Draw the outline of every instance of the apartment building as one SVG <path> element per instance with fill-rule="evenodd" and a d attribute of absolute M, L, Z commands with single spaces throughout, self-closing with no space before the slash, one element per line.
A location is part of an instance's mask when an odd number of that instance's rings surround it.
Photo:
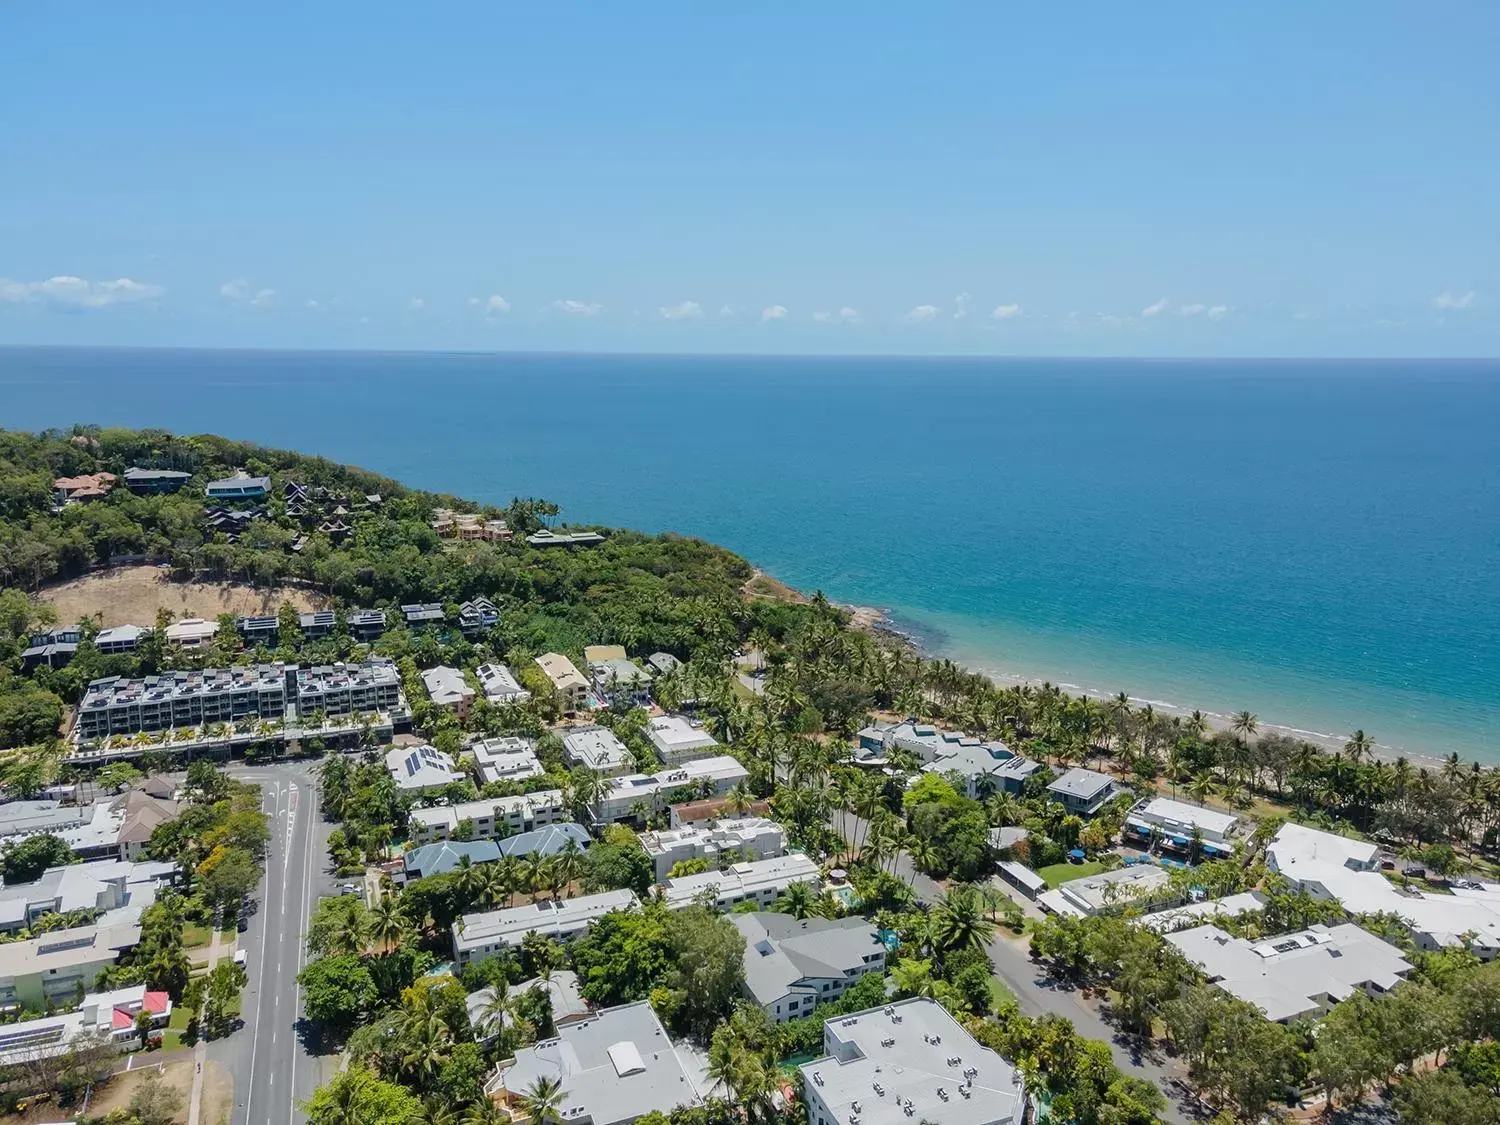
<path fill-rule="evenodd" d="M 413 843 L 422 844 L 453 838 L 461 821 L 471 821 L 475 839 L 487 839 L 499 835 L 502 825 L 507 836 L 571 819 L 562 790 L 551 789 L 511 797 L 482 799 L 443 807 L 414 809 L 409 817 Z"/>
<path fill-rule="evenodd" d="M 587 708 L 589 704 L 590 685 L 577 668 L 565 655 L 549 651 L 534 659 L 552 684 L 564 710 L 569 713 Z"/>
<path fill-rule="evenodd" d="M 664 886 L 663 897 L 671 909 L 683 909 L 708 896 L 717 909 L 728 911 L 745 903 L 752 903 L 762 910 L 768 909 L 792 884 L 809 883 L 816 891 L 822 885 L 819 865 L 805 854 L 791 854 L 763 860 L 736 863 L 726 869 L 668 879 Z"/>
<path fill-rule="evenodd" d="M 55 931 L 30 940 L 0 943 L 0 1008 L 19 1006 L 37 1008 L 72 1006 L 93 986 L 101 970 L 115 963 L 121 953 L 135 946 L 139 942 L 140 928 L 135 924 L 121 924 L 105 927 L 91 926 Z"/>
<path fill-rule="evenodd" d="M 173 671 L 138 679 L 111 677 L 91 681 L 77 710 L 77 729 L 80 739 L 97 740 L 105 736 L 252 719 L 280 721 L 286 713 L 287 699 L 284 665 L 270 664 L 195 671 Z"/>
<path fill-rule="evenodd" d="M 464 915 L 453 924 L 452 933 L 454 959 L 461 965 L 493 955 L 508 947 L 519 946 L 528 934 L 537 933 L 559 940 L 566 941 L 587 930 L 592 923 L 611 911 L 627 909 L 636 904 L 637 897 L 630 890 L 613 890 L 564 900 L 542 900 L 505 909 Z"/>
<path fill-rule="evenodd" d="M 374 657 L 361 663 L 342 663 L 297 668 L 294 680 L 297 713 L 301 718 L 319 710 L 331 718 L 362 713 L 396 711 L 401 705 L 401 679 L 393 661 L 382 657 Z"/>
<path fill-rule="evenodd" d="M 442 709 L 454 711 L 461 721 L 467 718 L 476 692 L 469 685 L 461 670 L 447 666 L 439 666 L 423 670 L 420 675 L 433 706 Z"/>
<path fill-rule="evenodd" d="M 479 740 L 469 745 L 468 750 L 473 755 L 483 783 L 502 781 L 518 782 L 541 775 L 545 772 L 532 743 L 527 739 L 517 736 L 508 736 Z"/>
<path fill-rule="evenodd" d="M 765 859 L 781 855 L 785 850 L 784 829 L 777 822 L 759 817 L 746 817 L 741 819 L 717 821 L 662 831 L 646 832 L 640 835 L 641 845 L 652 859 L 657 883 L 665 882 L 676 863 L 702 858 L 707 861 L 710 868 L 721 867 L 720 858 L 728 852 L 738 860 Z"/>
<path fill-rule="evenodd" d="M 569 728 L 562 736 L 564 759 L 571 766 L 582 766 L 605 775 L 621 774 L 631 769 L 631 760 L 626 746 L 611 730 L 598 726 Z"/>
<path fill-rule="evenodd" d="M 518 680 L 508 667 L 500 662 L 480 664 L 476 670 L 476 674 L 487 701 L 493 705 L 507 705 L 524 702 L 531 699 L 531 692 L 521 686 Z"/>
<path fill-rule="evenodd" d="M 681 794 L 697 798 L 725 795 L 739 783 L 748 779 L 748 771 L 733 757 L 721 755 L 715 757 L 695 760 L 654 775 L 632 774 L 610 778 L 606 787 L 590 809 L 596 824 L 610 823 L 637 817 L 637 806 L 642 805 L 650 813 L 664 808 Z"/>
<path fill-rule="evenodd" d="M 720 751 L 720 745 L 699 721 L 680 715 L 667 715 L 651 719 L 645 729 L 645 735 L 657 752 L 666 766 L 677 766 L 695 759 L 713 756 Z"/>
<path fill-rule="evenodd" d="M 783 913 L 757 912 L 727 916 L 745 938 L 745 993 L 777 1024 L 808 1015 L 819 1004 L 839 999 L 847 988 L 871 972 L 884 971 L 888 951 L 874 927 L 861 917 L 799 919 Z"/>

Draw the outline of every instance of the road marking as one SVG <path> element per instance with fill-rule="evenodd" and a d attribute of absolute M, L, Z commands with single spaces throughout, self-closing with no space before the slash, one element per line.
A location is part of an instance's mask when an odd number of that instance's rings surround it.
<path fill-rule="evenodd" d="M 314 836 L 313 810 L 317 807 L 315 783 L 310 789 L 310 808 L 308 812 L 304 850 L 303 901 L 299 924 L 297 947 L 293 958 L 298 970 L 294 975 L 294 1007 L 293 1018 L 297 1020 L 300 1010 L 300 971 L 306 964 L 306 945 L 303 935 L 310 922 L 312 859 Z M 296 1075 L 297 1053 L 294 1049 L 292 1053 L 291 1074 L 291 1086 L 289 1094 L 289 1122 L 296 1122 Z"/>
<path fill-rule="evenodd" d="M 263 926 L 260 955 L 257 972 L 257 997 L 255 1030 L 252 1039 L 252 1052 L 250 1062 L 250 1074 L 247 1082 L 246 1117 L 247 1123 L 253 1099 L 254 1079 L 259 1038 L 263 1022 L 263 1009 L 266 990 L 264 973 L 265 963 L 266 938 L 269 927 Z M 280 803 L 280 791 L 279 784 L 273 782 L 271 786 L 271 794 L 278 810 Z M 263 881 L 268 898 L 271 883 L 269 866 Z M 287 857 L 283 855 L 283 866 Z"/>

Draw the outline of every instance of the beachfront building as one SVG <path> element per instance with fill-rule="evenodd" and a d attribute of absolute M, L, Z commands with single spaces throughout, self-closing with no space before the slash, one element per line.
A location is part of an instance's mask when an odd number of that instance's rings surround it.
<path fill-rule="evenodd" d="M 434 707 L 454 712 L 461 722 L 467 718 L 476 693 L 459 669 L 447 666 L 438 666 L 420 672 L 421 678 Z"/>
<path fill-rule="evenodd" d="M 955 731 L 943 730 L 931 724 L 909 720 L 900 723 L 876 724 L 859 730 L 856 740 L 855 765 L 884 766 L 891 751 L 898 749 L 911 753 L 921 762 L 924 771 L 963 778 L 962 788 L 971 799 L 989 792 L 1018 793 L 1026 779 L 1043 769 L 1042 765 L 1018 755 L 1002 742 L 984 740 Z"/>
<path fill-rule="evenodd" d="M 870 972 L 884 971 L 888 951 L 874 927 L 861 917 L 799 919 L 782 913 L 757 912 L 727 916 L 745 938 L 745 992 L 776 1024 L 810 1014 L 818 1004 L 837 1000 L 849 986 Z"/>
<path fill-rule="evenodd" d="M 1234 814 L 1160 797 L 1139 801 L 1127 815 L 1122 833 L 1124 842 L 1148 848 L 1154 843 L 1166 850 L 1185 855 L 1191 853 L 1196 845 L 1204 858 L 1222 858 L 1236 850 L 1232 837 L 1239 820 Z"/>
<path fill-rule="evenodd" d="M 530 740 L 517 736 L 507 736 L 479 740 L 469 746 L 468 751 L 473 755 L 483 783 L 502 781 L 520 782 L 532 777 L 541 776 L 545 771 Z"/>
<path fill-rule="evenodd" d="M 123 480 L 126 488 L 139 495 L 167 494 L 177 492 L 191 477 L 190 473 L 181 471 L 154 469 L 132 466 L 124 471 Z"/>
<path fill-rule="evenodd" d="M 205 497 L 217 501 L 264 498 L 270 492 L 271 482 L 269 477 L 250 475 L 243 470 L 239 470 L 227 478 L 209 482 L 205 488 Z"/>
<path fill-rule="evenodd" d="M 700 722 L 681 715 L 668 715 L 650 719 L 644 733 L 666 766 L 676 766 L 692 760 L 715 755 L 720 751 L 720 745 Z"/>
<path fill-rule="evenodd" d="M 1047 786 L 1049 798 L 1062 804 L 1069 812 L 1085 817 L 1094 815 L 1120 791 L 1116 782 L 1109 775 L 1080 767 L 1073 767 Z"/>
<path fill-rule="evenodd" d="M 821 872 L 817 863 L 804 854 L 791 854 L 762 860 L 738 862 L 725 869 L 667 879 L 663 887 L 662 897 L 671 909 L 682 909 L 707 899 L 718 909 L 727 911 L 746 903 L 752 903 L 762 910 L 768 909 L 792 884 L 809 883 L 815 891 L 821 887 Z"/>
<path fill-rule="evenodd" d="M 630 890 L 612 890 L 563 900 L 546 899 L 500 910 L 467 914 L 455 921 L 452 930 L 454 960 L 462 965 L 494 955 L 504 949 L 520 946 L 527 934 L 538 933 L 564 942 L 587 930 L 592 923 L 611 911 L 628 909 L 637 903 L 637 897 Z"/>
<path fill-rule="evenodd" d="M 652 859 L 657 883 L 664 882 L 678 863 L 698 859 L 705 859 L 712 870 L 722 866 L 721 858 L 730 855 L 736 860 L 765 859 L 781 855 L 785 850 L 784 830 L 778 822 L 758 817 L 748 817 L 736 820 L 711 821 L 704 824 L 640 834 L 641 845 Z"/>
<path fill-rule="evenodd" d="M 624 743 L 609 729 L 598 726 L 568 728 L 562 736 L 564 760 L 571 766 L 582 766 L 604 775 L 614 775 L 626 772 L 632 767 L 632 760 Z"/>
<path fill-rule="evenodd" d="M 551 683 L 560 705 L 565 712 L 570 713 L 589 707 L 590 684 L 566 656 L 555 652 L 549 652 L 535 658 L 536 662 Z"/>
<path fill-rule="evenodd" d="M 487 598 L 480 596 L 461 603 L 459 610 L 459 628 L 467 636 L 474 636 L 493 628 L 499 624 L 500 616 L 498 608 Z"/>
<path fill-rule="evenodd" d="M 604 542 L 604 535 L 590 531 L 561 531 L 544 528 L 527 537 L 527 543 L 534 547 L 562 547 L 591 546 Z"/>
<path fill-rule="evenodd" d="M 630 774 L 611 778 L 590 810 L 596 824 L 612 823 L 654 813 L 679 800 L 723 796 L 749 776 L 748 771 L 733 757 L 722 755 L 717 757 L 695 760 L 654 775 Z"/>
<path fill-rule="evenodd" d="M 1300 932 L 1254 941 L 1234 937 L 1210 924 L 1168 934 L 1166 939 L 1204 972 L 1208 980 L 1238 998 L 1258 1007 L 1271 1020 L 1282 1023 L 1323 1016 L 1337 1003 L 1358 991 L 1373 997 L 1389 991 L 1413 970 L 1400 950 L 1351 923 L 1330 927 L 1317 925 Z"/>
<path fill-rule="evenodd" d="M 470 822 L 474 839 L 487 839 L 500 835 L 511 835 L 570 819 L 562 790 L 552 789 L 504 798 L 485 798 L 443 807 L 412 809 L 409 822 L 412 842 L 422 844 L 454 838 L 461 823 Z"/>
<path fill-rule="evenodd" d="M 209 621 L 201 618 L 191 617 L 172 622 L 164 631 L 164 638 L 167 643 L 180 648 L 191 649 L 209 647 L 218 631 L 219 625 L 217 621 Z"/>
<path fill-rule="evenodd" d="M 444 788 L 454 782 L 463 780 L 464 774 L 458 769 L 450 756 L 429 745 L 424 744 L 415 746 L 394 747 L 385 753 L 386 768 L 397 788 L 408 794 L 418 794 Z"/>
<path fill-rule="evenodd" d="M 824 1057 L 801 1065 L 809 1125 L 907 1125 L 927 1121 L 951 1125 L 1020 1125 L 1027 1117 L 1028 1098 L 1020 1071 L 996 1052 L 978 1043 L 938 1002 L 927 998 L 912 998 L 850 1015 L 830 1018 L 824 1022 Z"/>
<path fill-rule="evenodd" d="M 487 1094 L 519 1119 L 524 1096 L 542 1079 L 558 1082 L 561 1095 L 557 1120 L 582 1125 L 628 1125 L 653 1112 L 665 1116 L 677 1108 L 700 1106 L 703 1098 L 683 1058 L 675 1048 L 648 1000 L 602 1010 L 588 1018 L 558 1028 L 557 1036 L 516 1050 L 514 1059 L 505 1061 L 486 1085 Z"/>
<path fill-rule="evenodd" d="M 501 662 L 480 664 L 475 672 L 488 703 L 498 706 L 523 703 L 531 699 L 531 692 L 521 686 L 518 680 L 508 667 Z"/>
<path fill-rule="evenodd" d="M 94 646 L 103 655 L 134 653 L 139 647 L 140 643 L 152 630 L 132 624 L 123 625 L 102 629 L 94 636 Z"/>
<path fill-rule="evenodd" d="M 121 953 L 134 947 L 140 939 L 140 926 L 134 923 L 121 923 L 108 926 L 95 925 L 51 932 L 29 940 L 0 943 L 0 1009 L 20 1007 L 39 1009 L 54 1007 L 71 1007 L 94 983 L 102 970 L 114 964 Z"/>
<path fill-rule="evenodd" d="M 1181 903 L 1183 893 L 1173 888 L 1169 870 L 1149 863 L 1143 863 L 1064 882 L 1056 889 L 1037 895 L 1037 901 L 1045 909 L 1054 914 L 1082 917 L 1119 912 L 1129 907 L 1147 911 Z"/>

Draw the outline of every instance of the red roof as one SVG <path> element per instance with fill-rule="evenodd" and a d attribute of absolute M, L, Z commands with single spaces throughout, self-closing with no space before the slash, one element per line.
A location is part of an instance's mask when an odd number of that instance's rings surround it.
<path fill-rule="evenodd" d="M 144 995 L 143 1005 L 146 1010 L 158 1015 L 168 1011 L 170 1004 L 169 994 L 165 991 L 147 991 Z"/>
<path fill-rule="evenodd" d="M 142 1009 L 153 1015 L 161 1015 L 170 1009 L 170 998 L 166 991 L 145 991 L 143 998 Z M 123 1030 L 134 1026 L 137 1013 L 125 1007 L 114 1007 L 112 1014 L 112 1029 Z"/>

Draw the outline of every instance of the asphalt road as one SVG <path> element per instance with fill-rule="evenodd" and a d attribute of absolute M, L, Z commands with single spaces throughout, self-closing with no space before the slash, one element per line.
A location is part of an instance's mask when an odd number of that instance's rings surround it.
<path fill-rule="evenodd" d="M 1122 1072 L 1155 1082 L 1170 1103 L 1162 1118 L 1176 1125 L 1186 1125 L 1204 1116 L 1196 1101 L 1176 1084 L 1185 1071 L 1165 1057 L 1143 1050 L 1134 1038 L 1120 1034 L 1101 1017 L 1097 1008 L 1072 990 L 1059 987 L 1041 967 L 1031 960 L 1025 940 L 1007 939 L 999 931 L 986 947 L 998 978 L 1012 991 L 1023 1014 L 1034 1018 L 1049 1013 L 1069 1019 L 1080 1036 L 1105 1042 Z M 931 904 L 943 891 L 934 881 L 916 871 L 907 853 L 899 854 L 895 865 L 899 876 L 909 881 L 921 900 Z M 834 813 L 833 826 L 848 839 L 863 839 L 866 825 L 851 813 Z"/>
<path fill-rule="evenodd" d="M 238 943 L 247 954 L 248 986 L 242 998 L 242 1027 L 209 1045 L 210 1057 L 228 1067 L 234 1078 L 232 1125 L 295 1125 L 307 1119 L 299 1107 L 323 1079 L 329 1059 L 317 1056 L 302 1034 L 300 987 L 296 978 L 306 959 L 304 936 L 312 907 L 320 896 L 333 892 L 332 880 L 326 871 L 328 827 L 319 813 L 314 770 L 310 762 L 232 767 L 233 777 L 262 786 L 263 808 L 271 817 L 271 836 L 259 903 Z"/>

